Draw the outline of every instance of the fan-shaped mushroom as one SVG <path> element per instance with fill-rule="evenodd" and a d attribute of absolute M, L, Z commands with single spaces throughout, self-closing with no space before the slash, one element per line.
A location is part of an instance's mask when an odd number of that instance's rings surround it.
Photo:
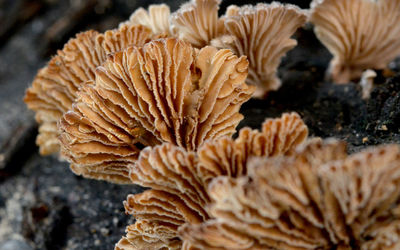
<path fill-rule="evenodd" d="M 398 186 L 400 179 L 400 145 L 390 145 L 373 148 L 348 156 L 343 143 L 335 141 L 317 141 L 309 144 L 292 156 L 267 158 L 254 158 L 249 164 L 249 175 L 235 180 L 227 177 L 218 177 L 211 182 L 208 192 L 213 202 L 208 211 L 213 219 L 201 224 L 187 224 L 179 229 L 181 236 L 187 241 L 186 245 L 202 248 L 231 249 L 277 248 L 282 249 L 324 249 L 337 248 L 348 249 L 352 248 L 373 249 L 391 248 L 398 245 L 399 233 L 398 229 L 400 192 Z"/>
<path fill-rule="evenodd" d="M 264 123 L 261 131 L 245 128 L 240 131 L 239 138 L 235 139 L 224 137 L 215 140 L 211 140 L 200 146 L 197 152 L 189 152 L 177 146 L 167 143 L 151 148 L 147 148 L 142 151 L 138 160 L 133 165 L 129 166 L 130 172 L 130 178 L 133 183 L 152 188 L 141 194 L 129 195 L 124 204 L 127 213 L 133 215 L 136 219 L 149 221 L 146 225 L 154 225 L 154 229 L 149 226 L 146 231 L 155 232 L 149 240 L 145 233 L 142 240 L 137 230 L 132 230 L 137 226 L 133 225 L 127 228 L 127 235 L 116 245 L 121 249 L 130 249 L 125 245 L 129 242 L 135 247 L 141 249 L 152 248 L 153 239 L 159 239 L 163 242 L 170 242 L 178 237 L 177 228 L 185 223 L 198 224 L 211 219 L 206 209 L 211 200 L 206 190 L 209 182 L 219 176 L 239 177 L 247 174 L 247 159 L 252 156 L 262 156 L 266 157 L 278 155 L 287 155 L 292 153 L 296 147 L 304 142 L 307 136 L 307 128 L 297 114 L 291 113 L 275 119 L 267 119 Z M 161 224 L 163 229 L 157 238 L 157 231 Z M 168 231 L 168 237 L 163 233 Z"/>
<path fill-rule="evenodd" d="M 311 5 L 310 21 L 315 25 L 315 32 L 317 36 L 335 57 L 331 60 L 329 72 L 335 82 L 340 83 L 347 83 L 350 81 L 361 77 L 363 71 L 367 69 L 383 69 L 387 67 L 387 64 L 400 55 L 400 41 L 399 37 L 400 29 L 400 0 L 395 0 L 314 0 Z"/>
<path fill-rule="evenodd" d="M 233 134 L 238 123 L 244 117 L 238 112 L 242 103 L 250 98 L 254 88 L 245 84 L 248 63 L 245 57 L 237 57 L 229 50 L 218 50 L 212 47 L 206 47 L 199 50 L 195 49 L 188 43 L 172 38 L 152 41 L 141 47 L 131 47 L 123 51 L 112 54 L 104 64 L 96 70 L 95 82 L 87 85 L 83 88 L 72 110 L 66 113 L 60 123 L 62 148 L 62 153 L 72 164 L 71 166 L 75 173 L 94 178 L 111 180 L 117 182 L 129 182 L 127 165 L 135 161 L 141 149 L 146 146 L 153 146 L 162 142 L 169 142 L 190 150 L 196 150 L 205 140 Z"/>
<path fill-rule="evenodd" d="M 152 35 L 151 31 L 147 28 L 143 26 L 125 24 L 121 25 L 119 29 L 107 31 L 103 34 L 93 31 L 89 31 L 77 34 L 75 38 L 70 40 L 50 61 L 47 66 L 40 70 L 34 80 L 32 85 L 27 91 L 24 100 L 30 109 L 36 111 L 36 119 L 39 124 L 39 134 L 36 141 L 40 148 L 40 153 L 44 155 L 58 153 L 59 149 L 57 122 L 61 118 L 62 114 L 70 109 L 77 95 L 78 89 L 88 83 L 87 80 L 94 80 L 96 67 L 101 65 L 107 59 L 107 54 L 118 51 L 132 45 L 142 45 L 151 39 Z"/>

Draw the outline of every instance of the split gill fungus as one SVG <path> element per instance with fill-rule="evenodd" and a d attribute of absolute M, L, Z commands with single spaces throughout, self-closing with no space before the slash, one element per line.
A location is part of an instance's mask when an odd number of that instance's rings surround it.
<path fill-rule="evenodd" d="M 101 33 L 92 30 L 80 33 L 68 41 L 36 76 L 24 99 L 39 125 L 37 140 L 42 155 L 55 154 L 68 161 L 73 172 L 84 177 L 122 184 L 135 184 L 147 188 L 143 193 L 129 194 L 124 203 L 125 213 L 134 217 L 134 223 L 126 228 L 126 234 L 115 246 L 115 250 L 151 249 L 400 249 L 400 147 L 394 144 L 371 147 L 349 155 L 344 142 L 333 139 L 310 138 L 306 124 L 297 113 L 284 113 L 278 118 L 265 120 L 260 130 L 241 128 L 234 139 L 237 125 L 244 118 L 240 111 L 241 105 L 253 97 L 264 98 L 282 85 L 276 73 L 282 57 L 298 44 L 292 35 L 308 21 L 313 24 L 316 35 L 333 55 L 328 72 L 335 83 L 345 83 L 360 78 L 364 71 L 363 84 L 367 99 L 375 76 L 368 69 L 383 69 L 400 54 L 400 0 L 312 0 L 310 10 L 303 10 L 294 5 L 275 2 L 241 6 L 229 5 L 222 17 L 218 13 L 221 0 L 191 0 L 172 13 L 167 4 L 150 5 L 148 9 L 139 8 L 115 29 Z"/>

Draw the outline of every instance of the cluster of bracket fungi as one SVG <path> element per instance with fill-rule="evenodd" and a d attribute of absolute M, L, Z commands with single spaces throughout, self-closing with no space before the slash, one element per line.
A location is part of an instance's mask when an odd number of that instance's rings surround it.
<path fill-rule="evenodd" d="M 39 129 L 37 140 L 42 155 L 57 154 L 68 161 L 73 172 L 85 177 L 127 184 L 136 184 L 149 188 L 142 193 L 128 196 L 124 204 L 127 213 L 135 217 L 135 223 L 127 227 L 126 234 L 116 245 L 115 249 L 349 249 L 400 249 L 400 145 L 387 145 L 369 148 L 348 156 L 345 143 L 331 139 L 309 138 L 307 127 L 297 113 L 286 113 L 275 119 L 266 119 L 260 130 L 241 128 L 236 139 L 231 138 L 243 117 L 239 112 L 241 105 L 252 97 L 264 98 L 268 91 L 279 89 L 280 81 L 276 75 L 282 56 L 298 43 L 291 36 L 308 21 L 314 25 L 317 36 L 333 55 L 328 74 L 334 82 L 343 83 L 359 79 L 366 69 L 385 69 L 388 63 L 400 54 L 400 0 L 313 0 L 310 10 L 302 10 L 295 5 L 276 3 L 228 7 L 224 16 L 218 16 L 220 0 L 193 0 L 172 14 L 166 5 L 151 5 L 148 10 L 139 9 L 116 29 L 101 33 L 89 31 L 78 34 L 65 45 L 36 76 L 25 97 L 28 107 L 35 111 Z"/>

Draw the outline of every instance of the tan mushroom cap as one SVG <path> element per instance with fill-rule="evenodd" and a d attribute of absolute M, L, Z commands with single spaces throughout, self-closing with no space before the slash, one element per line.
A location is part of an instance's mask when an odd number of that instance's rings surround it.
<path fill-rule="evenodd" d="M 334 56 L 330 64 L 330 73 L 334 81 L 338 83 L 347 83 L 351 80 L 357 79 L 361 77 L 363 71 L 367 69 L 383 69 L 387 67 L 388 63 L 400 55 L 400 41 L 399 37 L 400 29 L 400 0 L 380 0 L 376 1 L 366 0 L 314 0 L 311 5 L 310 21 L 315 25 L 315 32 L 318 37 Z"/>
<path fill-rule="evenodd" d="M 242 128 L 237 139 L 226 137 L 209 141 L 200 146 L 197 152 L 191 152 L 170 143 L 164 143 L 155 147 L 143 149 L 134 165 L 129 166 L 131 182 L 151 189 L 141 194 L 129 195 L 124 203 L 126 212 L 139 220 L 147 220 L 156 226 L 163 225 L 168 228 L 169 236 L 171 240 L 178 237 L 177 229 L 186 223 L 199 224 L 211 218 L 206 210 L 207 205 L 211 203 L 207 190 L 208 183 L 214 178 L 220 176 L 239 177 L 247 174 L 247 159 L 252 156 L 262 156 L 267 157 L 279 155 L 291 155 L 295 148 L 306 141 L 308 130 L 301 118 L 294 112 L 275 119 L 267 119 L 264 123 L 261 131 Z M 140 248 L 146 248 L 149 242 L 145 240 L 136 242 L 143 242 Z M 152 236 L 158 238 L 168 241 L 164 235 Z M 139 238 L 139 234 L 134 234 L 135 239 Z M 149 231 L 157 231 L 150 228 Z M 135 243 L 137 248 L 139 243 Z"/>
<path fill-rule="evenodd" d="M 74 172 L 91 178 L 104 179 L 116 182 L 129 182 L 127 165 L 135 161 L 141 149 L 146 146 L 153 146 L 162 142 L 169 142 L 189 150 L 196 150 L 205 140 L 233 134 L 237 125 L 243 117 L 239 112 L 240 106 L 251 97 L 254 87 L 245 84 L 248 63 L 245 57 L 237 57 L 229 50 L 218 50 L 212 47 L 207 47 L 197 50 L 187 43 L 173 38 L 152 41 L 141 47 L 131 47 L 123 51 L 110 55 L 108 60 L 96 70 L 95 83 L 83 87 L 72 110 L 65 114 L 60 122 L 62 149 L 62 153 L 72 164 Z"/>
<path fill-rule="evenodd" d="M 295 32 L 300 27 L 306 22 L 307 18 L 305 12 L 296 6 L 289 4 L 285 5 L 275 2 L 268 4 L 246 5 L 240 8 L 236 6 L 230 6 L 224 18 L 224 35 L 216 38 L 210 42 L 213 46 L 231 49 L 235 54 L 247 56 L 250 65 L 247 83 L 257 86 L 257 90 L 253 95 L 259 98 L 264 96 L 268 92 L 272 90 L 276 90 L 280 87 L 281 83 L 279 79 L 276 75 L 281 59 L 286 53 L 297 45 L 297 41 L 290 38 Z"/>
<path fill-rule="evenodd" d="M 170 9 L 168 5 L 164 4 L 155 4 L 149 6 L 148 10 L 147 12 L 144 8 L 140 8 L 133 12 L 129 19 L 130 20 L 125 23 L 129 23 L 135 25 L 142 25 L 148 28 L 155 34 L 162 34 L 171 35 L 170 24 L 169 20 L 170 18 Z"/>
<path fill-rule="evenodd" d="M 58 51 L 56 56 L 53 57 L 47 65 L 39 71 L 33 82 L 31 87 L 27 90 L 24 100 L 30 109 L 36 112 L 36 119 L 39 124 L 39 134 L 37 138 L 37 143 L 40 147 L 40 153 L 46 155 L 59 152 L 59 148 L 57 123 L 63 113 L 70 109 L 77 95 L 78 89 L 93 80 L 95 76 L 95 69 L 105 61 L 108 53 L 118 51 L 132 45 L 136 45 L 140 46 L 150 40 L 152 35 L 151 31 L 143 26 L 131 25 L 126 24 L 115 30 L 111 30 L 101 34 L 95 31 L 89 31 L 77 34 L 76 38 L 70 39 L 63 49 Z"/>
<path fill-rule="evenodd" d="M 232 249 L 263 249 L 267 248 L 286 249 L 328 249 L 332 248 L 347 249 L 357 248 L 364 249 L 394 249 L 399 243 L 399 205 L 400 191 L 398 187 L 400 179 L 400 145 L 390 145 L 370 148 L 361 152 L 348 156 L 343 143 L 335 141 L 313 141 L 292 156 L 267 158 L 254 158 L 249 164 L 249 175 L 235 180 L 225 177 L 218 177 L 211 182 L 208 192 L 213 202 L 208 210 L 213 219 L 201 224 L 187 224 L 179 229 L 179 233 L 188 245 L 199 248 Z"/>

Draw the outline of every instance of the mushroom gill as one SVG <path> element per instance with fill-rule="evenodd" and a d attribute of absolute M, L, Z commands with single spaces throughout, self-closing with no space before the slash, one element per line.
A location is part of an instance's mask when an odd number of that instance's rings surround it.
<path fill-rule="evenodd" d="M 248 163 L 249 175 L 236 179 L 221 177 L 215 178 L 209 185 L 208 193 L 212 201 L 208 211 L 212 219 L 200 224 L 186 224 L 179 229 L 179 234 L 185 241 L 185 245 L 202 249 L 330 249 L 394 249 L 398 246 L 399 228 L 400 189 L 398 187 L 400 180 L 400 145 L 388 145 L 370 148 L 358 153 L 347 155 L 344 143 L 328 140 L 326 141 L 314 141 L 301 148 L 292 156 L 265 158 L 254 158 Z"/>
<path fill-rule="evenodd" d="M 140 8 L 131 14 L 129 21 L 124 23 L 129 23 L 135 25 L 142 25 L 148 28 L 155 34 L 160 34 L 171 35 L 170 24 L 169 20 L 170 18 L 170 9 L 168 5 L 164 4 L 154 4 L 150 5 L 147 11 L 143 8 Z"/>
<path fill-rule="evenodd" d="M 317 36 L 333 55 L 330 65 L 329 72 L 334 81 L 338 83 L 348 83 L 349 81 L 359 79 L 364 71 L 368 69 L 385 69 L 390 62 L 400 55 L 400 40 L 398 37 L 400 30 L 400 0 L 394 0 L 314 0 L 311 4 L 310 20 L 315 26 L 315 32 Z"/>
<path fill-rule="evenodd" d="M 88 177 L 125 183 L 129 182 L 127 165 L 134 162 L 142 148 L 168 142 L 189 150 L 196 150 L 205 140 L 233 134 L 237 125 L 243 117 L 239 112 L 240 106 L 251 97 L 254 87 L 245 84 L 248 63 L 245 57 L 237 57 L 228 49 L 219 50 L 213 47 L 205 47 L 199 50 L 195 49 L 188 43 L 172 38 L 151 41 L 142 47 L 135 46 L 110 55 L 106 62 L 96 70 L 94 82 L 85 85 L 79 93 L 71 111 L 67 112 L 60 121 L 62 155 L 70 161 L 72 170 L 76 173 Z"/>
<path fill-rule="evenodd" d="M 65 44 L 63 49 L 58 51 L 56 56 L 54 56 L 44 68 L 40 69 L 33 82 L 31 87 L 27 90 L 24 100 L 29 108 L 36 112 L 36 120 L 39 124 L 39 134 L 36 141 L 40 148 L 40 154 L 45 155 L 59 152 L 59 147 L 57 123 L 63 114 L 71 108 L 73 103 L 77 96 L 78 89 L 83 86 L 90 83 L 94 79 L 96 67 L 101 65 L 107 59 L 107 54 L 118 51 L 132 45 L 136 45 L 140 46 L 147 42 L 151 39 L 152 35 L 151 31 L 147 28 L 143 26 L 124 24 L 117 29 L 108 31 L 103 34 L 95 31 L 88 31 L 77 34 L 75 38 L 71 39 Z"/>

